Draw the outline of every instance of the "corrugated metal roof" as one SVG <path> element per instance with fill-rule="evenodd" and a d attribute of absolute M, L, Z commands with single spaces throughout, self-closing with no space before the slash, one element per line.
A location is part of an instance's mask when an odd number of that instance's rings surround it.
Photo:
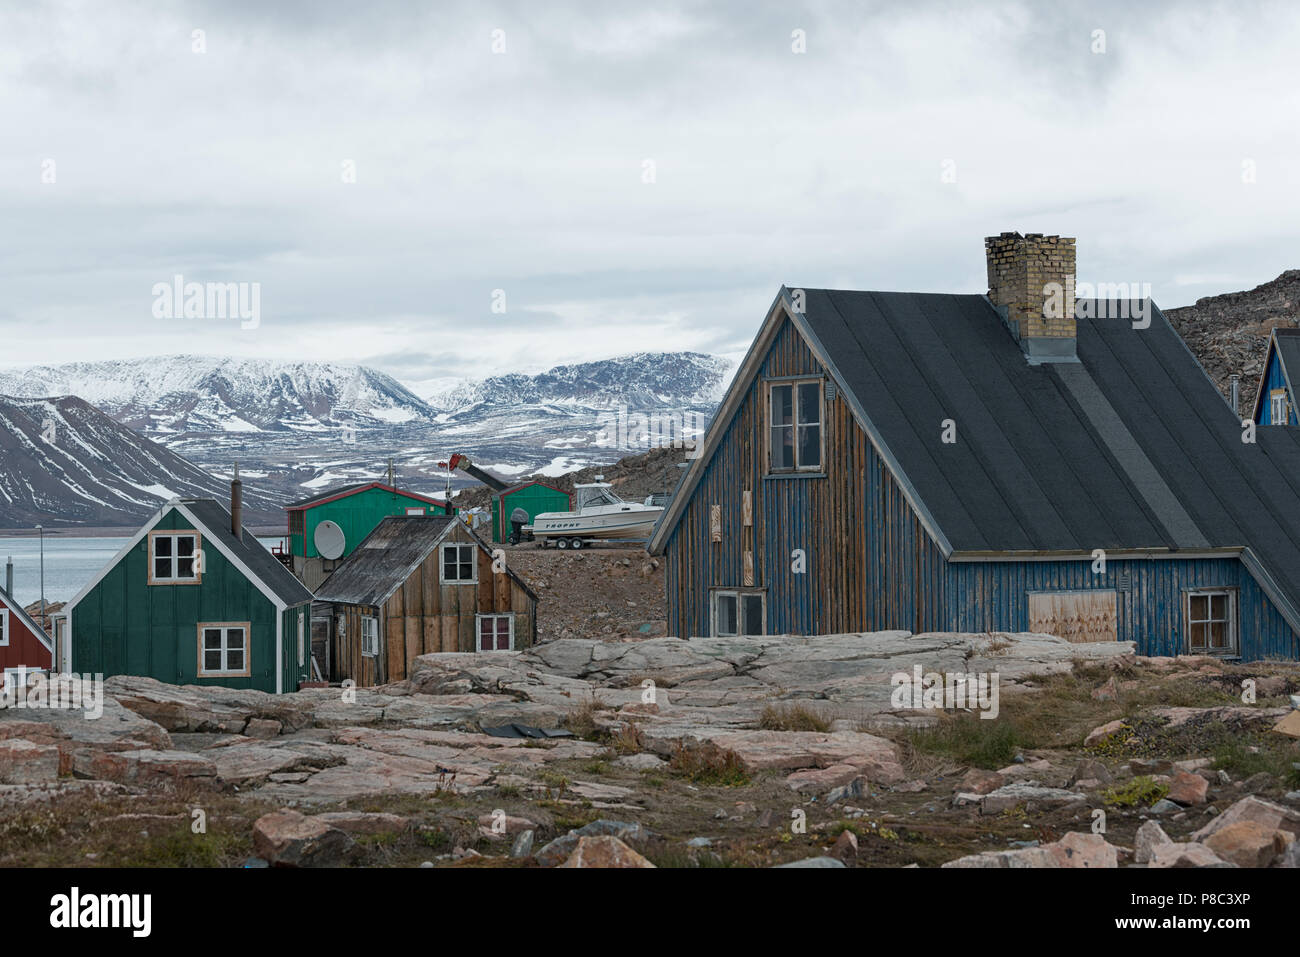
<path fill-rule="evenodd" d="M 335 570 L 316 591 L 316 601 L 373 606 L 380 604 L 407 579 L 444 537 L 453 522 L 457 522 L 479 548 L 491 555 L 491 550 L 483 540 L 458 517 L 450 516 L 386 517 Z M 506 573 L 535 601 L 537 596 L 522 578 L 507 566 Z"/>

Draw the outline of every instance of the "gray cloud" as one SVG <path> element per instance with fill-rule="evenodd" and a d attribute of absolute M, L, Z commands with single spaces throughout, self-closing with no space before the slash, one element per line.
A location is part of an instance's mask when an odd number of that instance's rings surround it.
<path fill-rule="evenodd" d="M 4 364 L 182 352 L 366 361 L 410 381 L 524 370 L 645 349 L 743 350 L 780 284 L 945 291 L 983 291 L 982 236 L 1011 228 L 1077 235 L 1081 280 L 1149 282 L 1164 307 L 1265 281 L 1295 263 L 1300 134 L 1293 124 L 1300 12 L 1285 4 L 1195 7 L 1179 4 L 662 4 L 608 9 L 583 3 L 281 3 L 217 2 L 52 5 L 0 12 L 0 281 Z M 255 331 L 214 320 L 159 320 L 150 314 L 150 288 L 180 272 L 189 280 L 260 282 L 264 321 Z M 806 30 L 807 54 L 791 53 L 792 30 Z M 206 53 L 192 53 L 192 30 L 205 30 Z M 506 53 L 492 54 L 492 30 L 504 30 Z M 493 290 L 505 290 L 507 312 L 491 311 Z M 1106 53 L 1090 50 L 1096 29 L 1106 31 Z M 41 182 L 44 161 L 55 161 L 56 182 Z M 356 183 L 342 182 L 343 162 L 355 163 Z"/>

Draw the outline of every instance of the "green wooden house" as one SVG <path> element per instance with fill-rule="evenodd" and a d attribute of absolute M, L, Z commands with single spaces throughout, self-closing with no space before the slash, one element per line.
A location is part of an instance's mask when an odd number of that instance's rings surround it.
<path fill-rule="evenodd" d="M 441 500 L 396 488 L 379 482 L 367 482 L 338 487 L 287 506 L 290 559 L 292 572 L 311 589 L 315 590 L 334 569 L 339 561 L 351 553 L 385 517 L 443 515 L 452 514 L 452 509 Z"/>
<path fill-rule="evenodd" d="M 507 542 L 512 532 L 510 518 L 515 508 L 523 508 L 528 514 L 530 523 L 537 514 L 548 512 L 565 512 L 571 510 L 571 499 L 569 493 L 537 481 L 530 481 L 506 488 L 492 496 L 492 514 L 493 542 Z"/>
<path fill-rule="evenodd" d="M 220 503 L 213 499 L 173 500 L 157 512 L 128 543 L 63 609 L 61 665 L 63 671 L 147 676 L 173 684 L 208 684 L 278 693 L 295 691 L 310 675 L 310 592 Z M 241 514 L 236 498 L 234 514 Z"/>

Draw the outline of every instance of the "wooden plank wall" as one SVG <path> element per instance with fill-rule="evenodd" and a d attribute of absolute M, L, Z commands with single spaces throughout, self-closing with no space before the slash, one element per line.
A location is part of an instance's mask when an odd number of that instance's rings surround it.
<path fill-rule="evenodd" d="M 826 375 L 795 328 L 788 321 L 778 333 L 751 390 L 739 406 L 665 550 L 670 633 L 688 637 L 709 634 L 709 589 L 746 586 L 745 552 L 752 551 L 754 587 L 767 588 L 767 632 L 773 634 L 816 634 L 891 628 L 932 631 L 945 621 L 944 561 L 840 395 L 823 406 L 826 473 L 818 477 L 766 476 L 765 378 Z M 744 492 L 752 491 L 753 527 L 746 528 L 744 510 Z M 795 549 L 803 549 L 806 571 L 794 570 Z"/>
<path fill-rule="evenodd" d="M 491 554 L 478 548 L 477 584 L 442 584 L 439 546 L 421 563 L 383 605 L 380 623 L 380 654 L 378 659 L 360 655 L 360 607 L 335 605 L 347 615 L 346 641 L 336 643 L 339 652 L 334 681 L 351 676 L 362 687 L 402 680 L 407 676 L 416 657 L 425 653 L 475 651 L 476 614 L 513 612 L 515 616 L 515 649 L 531 646 L 536 638 L 536 603 L 508 574 L 493 572 Z M 455 526 L 444 541 L 472 542 L 460 526 Z"/>

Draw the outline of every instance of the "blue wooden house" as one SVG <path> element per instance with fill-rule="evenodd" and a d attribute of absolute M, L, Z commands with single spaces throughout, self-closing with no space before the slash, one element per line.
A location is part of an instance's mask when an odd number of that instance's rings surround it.
<path fill-rule="evenodd" d="M 277 693 L 296 691 L 300 682 L 310 679 L 310 592 L 240 523 L 239 482 L 235 480 L 230 509 L 213 499 L 172 500 L 151 517 L 118 554 L 63 608 L 60 662 L 62 671 L 149 676 L 171 684 L 209 684 Z"/>
<path fill-rule="evenodd" d="M 1297 407 L 1295 383 L 1300 375 L 1300 328 L 1274 328 L 1270 337 L 1254 409 L 1254 421 L 1261 425 L 1300 425 L 1300 411 Z"/>
<path fill-rule="evenodd" d="M 1296 657 L 1300 627 L 1300 429 L 1258 429 L 1254 442 L 1244 442 L 1242 425 L 1169 323 L 1151 302 L 1074 299 L 1074 240 L 1009 233 L 986 240 L 988 296 L 781 289 L 649 547 L 664 556 L 670 633 L 682 635 L 819 634 L 879 630 L 1048 632 L 1076 641 L 1133 640 L 1142 654 L 1205 653 L 1247 659 Z"/>

